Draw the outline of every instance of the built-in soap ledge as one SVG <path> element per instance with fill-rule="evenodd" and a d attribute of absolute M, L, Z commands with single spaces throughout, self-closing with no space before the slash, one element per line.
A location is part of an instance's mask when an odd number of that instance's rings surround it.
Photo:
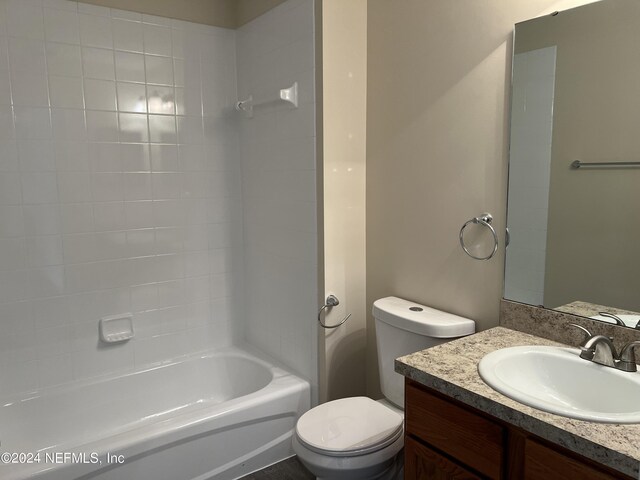
<path fill-rule="evenodd" d="M 130 340 L 134 335 L 132 317 L 131 313 L 109 316 L 101 318 L 99 322 L 99 330 L 100 340 L 105 343 L 111 344 L 124 342 Z"/>

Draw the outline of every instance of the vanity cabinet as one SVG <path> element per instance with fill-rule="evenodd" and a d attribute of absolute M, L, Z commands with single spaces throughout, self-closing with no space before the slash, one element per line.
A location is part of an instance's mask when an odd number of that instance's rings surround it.
<path fill-rule="evenodd" d="M 442 455 L 410 437 L 405 437 L 405 479 L 426 479 L 449 480 L 481 480 L 482 478 Z"/>
<path fill-rule="evenodd" d="M 407 379 L 405 389 L 405 480 L 473 480 L 477 479 L 570 480 L 628 480 L 632 479 L 537 437 Z"/>

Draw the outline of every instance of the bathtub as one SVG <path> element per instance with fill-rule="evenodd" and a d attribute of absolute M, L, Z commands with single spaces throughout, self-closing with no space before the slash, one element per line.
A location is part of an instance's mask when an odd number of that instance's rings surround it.
<path fill-rule="evenodd" d="M 98 480 L 177 480 L 234 479 L 292 455 L 291 438 L 296 419 L 310 407 L 310 384 L 250 351 L 231 347 L 223 350 L 202 354 L 138 372 L 52 388 L 19 398 L 0 398 L 0 479 L 7 480 L 33 478 L 45 480 L 93 479 Z"/>

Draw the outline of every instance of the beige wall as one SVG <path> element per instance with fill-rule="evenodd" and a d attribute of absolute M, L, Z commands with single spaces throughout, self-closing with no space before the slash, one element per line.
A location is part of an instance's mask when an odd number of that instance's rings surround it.
<path fill-rule="evenodd" d="M 587 162 L 637 161 L 640 157 L 640 140 L 637 129 L 640 124 L 640 104 L 637 93 L 640 65 L 637 59 L 637 47 L 640 43 L 640 3 L 635 0 L 617 0 L 598 3 L 560 15 L 536 20 L 518 27 L 517 40 L 518 50 L 530 50 L 553 44 L 557 45 L 556 77 L 544 301 L 546 306 L 551 308 L 579 300 L 637 311 L 640 310 L 640 276 L 637 271 L 637 245 L 640 234 L 640 169 L 572 170 L 568 165 L 576 159 Z"/>
<path fill-rule="evenodd" d="M 336 324 L 349 312 L 352 316 L 344 325 L 336 329 L 323 331 L 325 359 L 324 384 L 321 401 L 366 394 L 366 321 L 365 262 L 366 98 L 367 0 L 323 0 L 323 76 L 324 224 L 324 252 L 325 292 L 335 294 L 342 302 L 325 317 L 328 324 Z"/>
<path fill-rule="evenodd" d="M 560 2 L 549 0 L 484 0 L 480 1 L 408 0 L 401 2 L 370 0 L 368 4 L 367 201 L 367 306 L 382 296 L 395 295 L 475 319 L 480 330 L 497 325 L 500 299 L 503 291 L 503 247 L 495 258 L 486 262 L 472 260 L 463 253 L 458 244 L 458 230 L 466 220 L 485 211 L 493 213 L 502 246 L 504 239 L 507 170 L 508 108 L 512 32 L 514 23 L 583 2 Z M 368 393 L 379 397 L 373 321 L 368 313 Z"/>
<path fill-rule="evenodd" d="M 232 0 L 236 11 L 236 26 L 240 26 L 254 19 L 283 2 L 287 0 Z"/>
<path fill-rule="evenodd" d="M 194 22 L 229 28 L 236 28 L 255 18 L 286 0 L 81 0 L 85 3 L 173 18 Z"/>

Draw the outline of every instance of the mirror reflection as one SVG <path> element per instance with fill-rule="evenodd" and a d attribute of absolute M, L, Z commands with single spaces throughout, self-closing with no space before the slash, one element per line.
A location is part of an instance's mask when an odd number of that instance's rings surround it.
<path fill-rule="evenodd" d="M 507 221 L 510 236 L 505 269 L 505 298 L 634 327 L 640 319 L 640 159 L 640 3 L 635 0 L 606 0 L 517 24 L 514 44 L 508 212 Z"/>

